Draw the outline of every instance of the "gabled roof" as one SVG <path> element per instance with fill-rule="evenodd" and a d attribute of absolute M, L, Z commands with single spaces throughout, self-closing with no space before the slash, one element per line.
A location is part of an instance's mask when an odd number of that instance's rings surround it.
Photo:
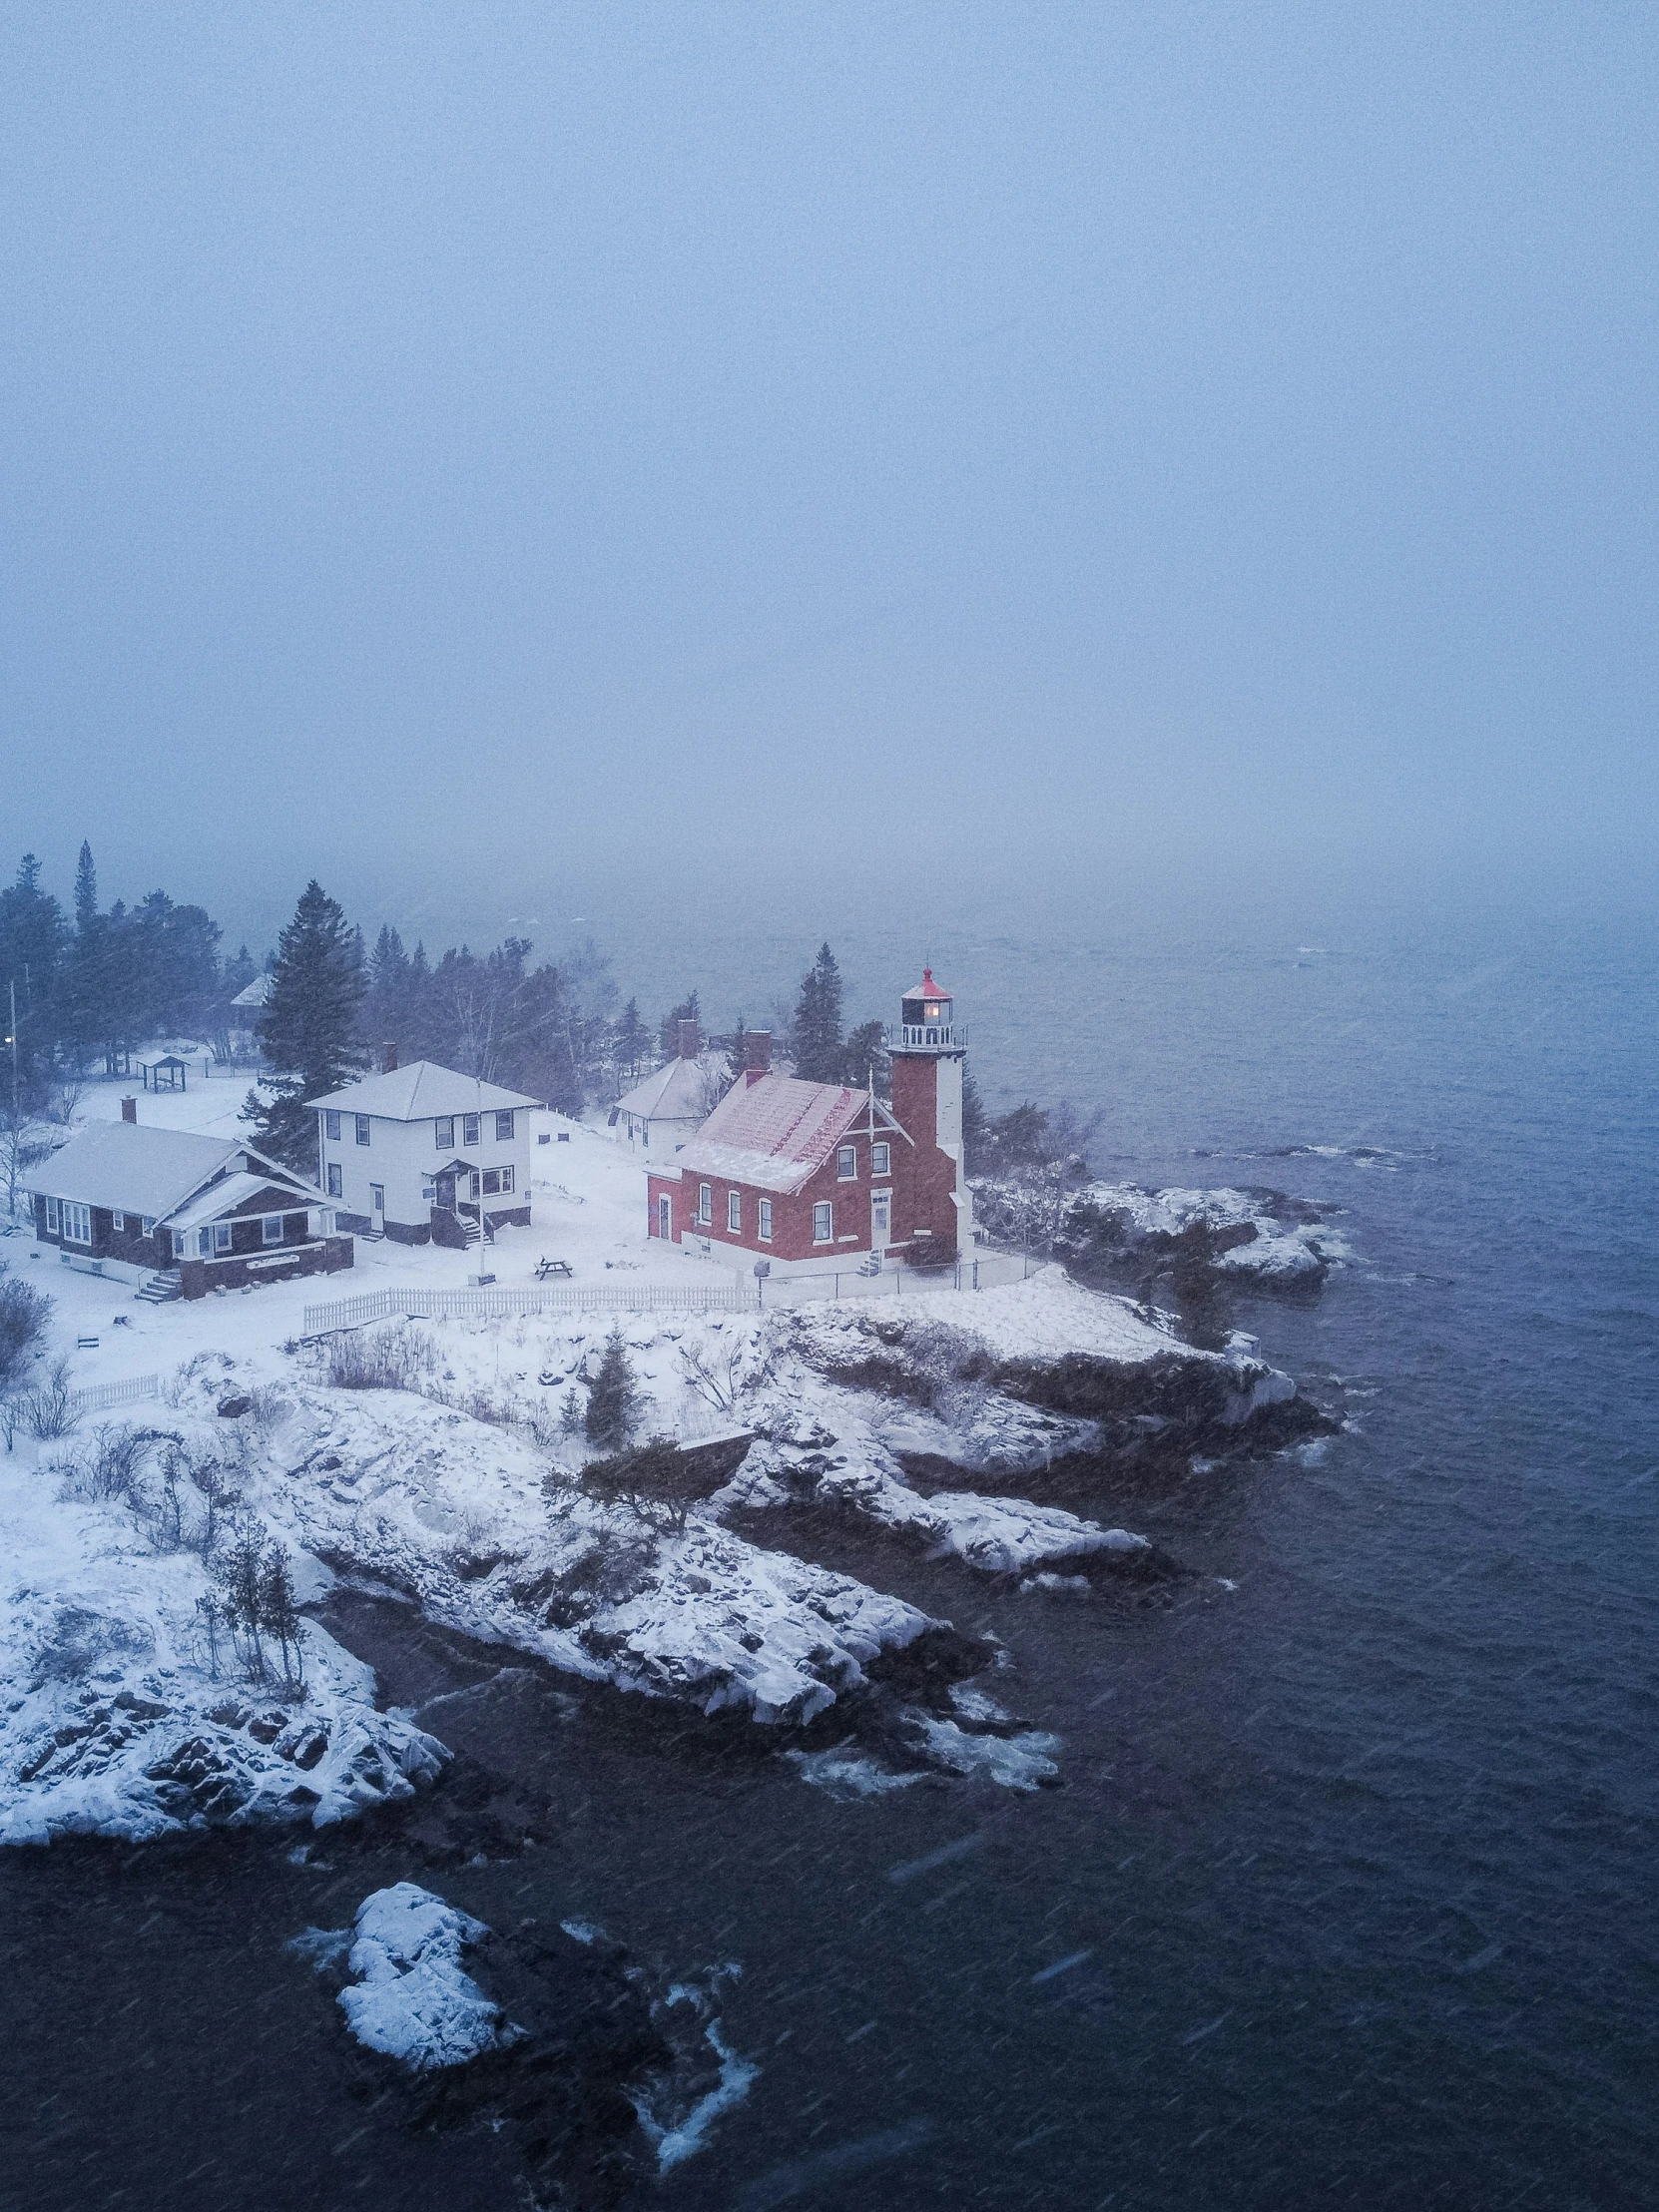
<path fill-rule="evenodd" d="M 272 985 L 272 978 L 269 973 L 261 973 L 230 1001 L 233 1006 L 249 1008 L 261 1008 L 268 1002 Z"/>
<path fill-rule="evenodd" d="M 838 1140 L 868 1106 L 866 1091 L 809 1082 L 780 1074 L 767 1074 L 751 1085 L 739 1085 L 713 1110 L 692 1142 L 676 1155 L 675 1165 L 684 1173 L 707 1174 L 781 1193 L 800 1191 L 830 1156 Z"/>
<path fill-rule="evenodd" d="M 94 1123 L 29 1172 L 26 1186 L 34 1193 L 162 1219 L 247 1151 L 241 1142 L 158 1127 L 120 1122 Z"/>
<path fill-rule="evenodd" d="M 373 1074 L 331 1093 L 305 1101 L 308 1108 L 346 1111 L 401 1122 L 460 1115 L 471 1112 L 534 1108 L 542 1102 L 427 1061 L 417 1061 L 389 1072 Z"/>
<path fill-rule="evenodd" d="M 270 1174 L 238 1172 L 200 1192 L 169 1217 L 169 1226 L 181 1231 L 237 1213 L 248 1199 L 270 1192 L 282 1203 L 265 1209 L 274 1213 L 296 1211 L 303 1204 L 328 1204 L 322 1193 L 307 1186 L 291 1187 Z"/>
<path fill-rule="evenodd" d="M 707 1113 L 714 1081 L 719 1080 L 714 1071 L 699 1060 L 680 1057 L 670 1060 L 647 1076 L 618 1101 L 618 1110 L 643 1120 L 663 1119 L 701 1122 Z"/>
<path fill-rule="evenodd" d="M 30 1192 L 166 1221 L 211 1184 L 215 1213 L 223 1190 L 234 1181 L 250 1188 L 286 1184 L 300 1203 L 327 1205 L 326 1196 L 302 1177 L 257 1153 L 245 1142 L 120 1121 L 92 1124 L 29 1173 L 25 1186 Z"/>

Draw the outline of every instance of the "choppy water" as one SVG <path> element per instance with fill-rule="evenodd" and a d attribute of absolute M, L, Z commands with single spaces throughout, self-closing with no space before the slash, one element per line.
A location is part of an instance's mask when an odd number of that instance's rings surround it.
<path fill-rule="evenodd" d="M 669 2205 L 867 2207 L 1632 2206 L 1652 2202 L 1656 2118 L 1656 1369 L 1655 932 L 1579 919 L 1557 934 L 1510 920 L 1372 929 L 1362 942 L 1054 940 L 962 943 L 949 964 L 988 1087 L 1102 1104 L 1101 1167 L 1144 1181 L 1260 1181 L 1343 1205 L 1358 1260 L 1312 1312 L 1260 1305 L 1241 1317 L 1294 1373 L 1341 1378 L 1358 1427 L 1323 1450 L 1145 1501 L 1140 1524 L 1238 1588 L 1165 1611 L 994 1596 L 870 1545 L 864 1570 L 1012 1647 L 1004 1699 L 1061 1736 L 1065 1788 L 1033 1797 L 932 1786 L 847 1805 L 806 1787 L 782 1761 L 707 1757 L 698 1741 L 522 1686 L 479 1701 L 478 1749 L 533 1748 L 547 1843 L 521 1863 L 459 1871 L 438 1886 L 484 1920 L 580 1917 L 675 1966 L 742 1959 L 723 2032 L 762 2069 L 749 2097 L 661 2187 Z M 501 2149 L 482 2138 L 411 2139 L 340 2084 L 333 2027 L 280 1942 L 408 1868 L 355 1847 L 329 1875 L 260 1845 L 202 1858 L 107 1854 L 0 1866 L 6 2206 L 512 2203 Z"/>

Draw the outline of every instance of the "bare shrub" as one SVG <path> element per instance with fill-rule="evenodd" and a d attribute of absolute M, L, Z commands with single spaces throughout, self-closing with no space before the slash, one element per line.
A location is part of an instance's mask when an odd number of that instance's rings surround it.
<path fill-rule="evenodd" d="M 642 1525 L 608 1526 L 595 1530 L 578 1556 L 558 1574 L 549 1574 L 519 1592 L 522 1600 L 535 1603 L 545 1624 L 567 1628 L 577 1626 L 605 1606 L 623 1603 L 640 1593 L 649 1582 L 657 1560 L 658 1542 L 655 1533 Z"/>
<path fill-rule="evenodd" d="M 102 1423 L 80 1447 L 60 1456 L 51 1470 L 60 1475 L 63 1494 L 88 1499 L 119 1499 L 132 1503 L 154 1440 L 150 1432 L 128 1426 Z"/>
<path fill-rule="evenodd" d="M 436 1350 L 428 1333 L 407 1323 L 379 1330 L 342 1333 L 329 1339 L 324 1350 L 321 1381 L 329 1387 L 353 1389 L 381 1388 L 415 1390 L 438 1369 Z"/>
<path fill-rule="evenodd" d="M 78 1426 L 80 1416 L 74 1405 L 74 1394 L 69 1380 L 68 1360 L 59 1360 L 40 1382 L 22 1395 L 22 1419 L 29 1432 L 39 1440 L 56 1440 L 71 1434 Z"/>
<path fill-rule="evenodd" d="M 140 1626 L 82 1607 L 68 1604 L 59 1611 L 49 1638 L 36 1653 L 31 1687 L 38 1688 L 50 1682 L 81 1680 L 105 1661 L 151 1651 L 154 1641 Z"/>

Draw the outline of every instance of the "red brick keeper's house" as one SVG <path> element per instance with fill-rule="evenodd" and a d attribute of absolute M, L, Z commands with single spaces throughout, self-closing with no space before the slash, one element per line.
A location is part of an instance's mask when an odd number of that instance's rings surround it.
<path fill-rule="evenodd" d="M 790 1268 L 842 1265 L 874 1253 L 915 1264 L 948 1263 L 972 1243 L 971 1199 L 966 1186 L 961 1137 L 961 1096 L 965 1035 L 954 1022 L 951 998 L 934 984 L 929 969 L 919 987 L 903 996 L 900 1025 L 890 1041 L 892 1104 L 863 1089 L 809 1082 L 769 1071 L 766 1038 L 755 1038 L 751 1065 L 668 1168 L 649 1177 L 649 1234 L 672 1242 L 706 1244 L 712 1257 L 742 1253 Z"/>

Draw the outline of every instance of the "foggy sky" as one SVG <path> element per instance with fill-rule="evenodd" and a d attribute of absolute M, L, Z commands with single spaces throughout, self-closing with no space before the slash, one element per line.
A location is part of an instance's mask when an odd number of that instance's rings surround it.
<path fill-rule="evenodd" d="M 5 846 L 36 848 L 62 894 L 83 834 L 99 849 L 106 896 L 166 885 L 258 933 L 315 871 L 366 920 L 422 912 L 465 928 L 649 888 L 811 883 L 820 904 L 849 887 L 985 883 L 1008 905 L 1071 870 L 1115 881 L 1300 854 L 1354 869 L 1641 851 L 1653 829 L 1655 16 L 1644 6 L 384 6 L 48 4 L 11 7 L 0 26 Z"/>

